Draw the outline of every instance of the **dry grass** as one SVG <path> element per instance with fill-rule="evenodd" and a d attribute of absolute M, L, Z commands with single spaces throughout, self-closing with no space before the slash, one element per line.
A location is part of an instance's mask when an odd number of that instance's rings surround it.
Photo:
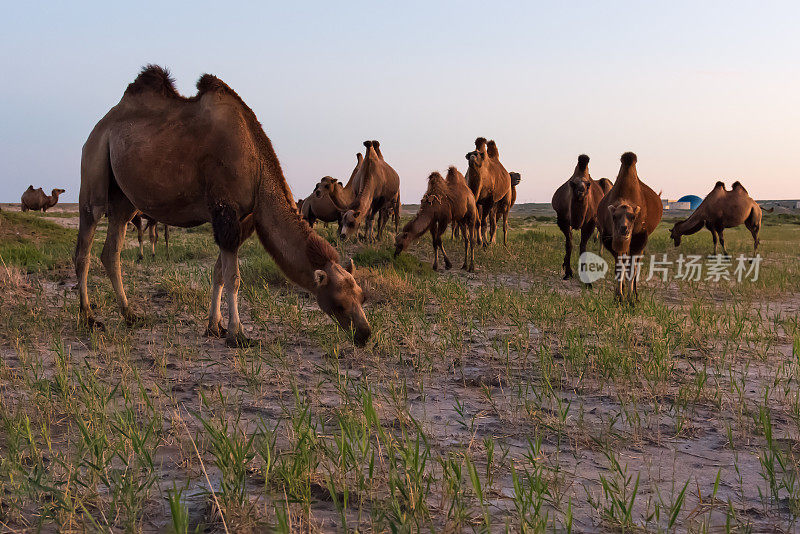
<path fill-rule="evenodd" d="M 12 215 L 17 236 L 38 231 L 37 240 L 4 235 L 0 241 L 0 287 L 5 297 L 0 306 L 0 522 L 7 530 L 188 532 L 200 525 L 207 531 L 463 531 L 735 531 L 794 530 L 800 507 L 800 358 L 800 255 L 796 248 L 800 227 L 785 221 L 764 227 L 762 277 L 756 284 L 648 282 L 636 309 L 614 305 L 608 281 L 586 291 L 576 282 L 561 282 L 559 271 L 563 244 L 553 223 L 514 219 L 509 250 L 497 245 L 476 255 L 477 273 L 431 273 L 427 238 L 393 261 L 390 243 L 340 246 L 342 253 L 355 259 L 375 337 L 365 349 L 356 348 L 307 295 L 286 283 L 254 239 L 243 247 L 242 314 L 250 333 L 264 342 L 260 348 L 231 351 L 218 340 L 202 338 L 209 296 L 209 270 L 215 254 L 208 229 L 174 232 L 171 262 L 162 256 L 136 264 L 133 240 L 123 255 L 125 280 L 132 303 L 149 317 L 146 326 L 130 330 L 119 318 L 109 284 L 95 258 L 91 267 L 92 297 L 109 330 L 89 332 L 79 324 L 68 253 L 75 241 L 38 251 L 39 244 L 74 239 L 74 231 L 55 227 L 38 215 Z M 682 252 L 703 254 L 711 247 L 708 234 L 686 238 Z M 736 230 L 726 237 L 731 251 L 748 251 L 747 232 Z M 662 227 L 651 242 L 651 252 L 675 254 Z M 454 264 L 460 265 L 462 246 L 445 241 Z"/>

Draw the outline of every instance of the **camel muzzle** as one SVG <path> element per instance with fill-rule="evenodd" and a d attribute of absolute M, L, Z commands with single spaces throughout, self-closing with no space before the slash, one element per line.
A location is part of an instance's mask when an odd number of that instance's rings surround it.
<path fill-rule="evenodd" d="M 357 330 L 354 334 L 354 342 L 358 347 L 362 347 L 366 345 L 366 343 L 371 335 L 371 329 L 368 327 L 364 327 Z"/>

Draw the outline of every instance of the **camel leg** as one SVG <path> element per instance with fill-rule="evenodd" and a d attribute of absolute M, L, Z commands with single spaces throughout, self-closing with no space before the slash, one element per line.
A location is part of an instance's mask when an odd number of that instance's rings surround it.
<path fill-rule="evenodd" d="M 222 326 L 221 303 L 221 299 L 224 286 L 224 271 L 222 261 L 222 254 L 220 251 L 212 272 L 212 284 L 211 304 L 208 325 L 204 335 L 208 337 L 222 337 L 226 335 L 228 331 Z"/>
<path fill-rule="evenodd" d="M 169 226 L 165 224 L 164 225 L 164 235 L 166 250 L 166 258 L 169 259 L 170 257 L 169 236 Z"/>
<path fill-rule="evenodd" d="M 442 254 L 442 256 L 445 262 L 445 269 L 449 270 L 452 268 L 452 264 L 447 255 L 443 247 L 442 236 L 446 230 L 446 224 L 441 224 L 441 222 L 438 226 L 437 236 L 436 239 L 438 247 Z"/>
<path fill-rule="evenodd" d="M 484 248 L 488 247 L 489 243 L 487 236 L 487 232 L 488 228 L 487 221 L 490 215 L 490 210 L 485 208 L 484 208 L 481 216 L 480 233 L 480 237 Z"/>
<path fill-rule="evenodd" d="M 505 208 L 503 211 L 503 222 L 504 240 L 503 242 L 504 246 L 507 246 L 508 221 L 509 208 Z"/>
<path fill-rule="evenodd" d="M 400 199 L 399 192 L 395 201 L 394 210 L 394 218 L 395 234 L 399 233 L 399 226 L 401 210 L 401 203 Z"/>
<path fill-rule="evenodd" d="M 469 266 L 468 260 L 469 258 L 469 240 L 467 236 L 466 223 L 463 221 L 458 224 L 453 224 L 452 228 L 454 233 L 456 228 L 458 228 L 460 233 L 463 237 L 464 245 L 464 261 L 462 267 L 463 270 L 467 270 Z"/>
<path fill-rule="evenodd" d="M 96 326 L 102 329 L 104 328 L 103 324 L 93 319 L 88 293 L 88 273 L 90 264 L 91 248 L 99 218 L 94 216 L 91 209 L 81 207 L 79 219 L 79 229 L 77 242 L 74 256 L 74 260 L 78 284 L 80 304 L 80 315 L 89 327 Z"/>
<path fill-rule="evenodd" d="M 430 232 L 432 241 L 432 245 L 434 253 L 434 258 L 432 268 L 434 271 L 438 271 L 438 266 L 439 250 L 437 244 L 437 240 L 438 224 L 435 220 L 430 227 Z"/>
<path fill-rule="evenodd" d="M 493 244 L 496 240 L 497 222 L 497 205 L 491 211 L 489 218 L 489 230 L 490 236 L 489 242 Z"/>
<path fill-rule="evenodd" d="M 717 255 L 717 242 L 718 242 L 716 230 L 713 228 L 709 228 L 709 232 L 710 231 L 712 235 L 713 245 L 713 255 Z"/>
<path fill-rule="evenodd" d="M 156 222 L 152 222 L 152 224 L 148 224 L 149 236 L 151 247 L 151 256 L 155 259 L 156 251 L 156 244 L 158 239 L 157 224 Z"/>
<path fill-rule="evenodd" d="M 730 256 L 726 249 L 724 241 L 724 237 L 723 232 L 724 232 L 724 228 L 718 228 L 717 230 L 719 237 L 720 244 L 724 255 L 726 256 Z"/>
<path fill-rule="evenodd" d="M 238 293 L 240 285 L 240 275 L 238 259 L 238 252 L 220 249 L 220 255 L 222 259 L 223 275 L 224 278 L 223 283 L 226 289 L 227 295 L 228 313 L 229 317 L 226 338 L 226 345 L 234 348 L 251 346 L 256 345 L 254 341 L 249 339 L 244 335 L 240 319 L 238 308 Z"/>
<path fill-rule="evenodd" d="M 124 241 L 127 225 L 136 211 L 128 199 L 124 197 L 119 190 L 115 194 L 113 190 L 109 192 L 110 197 L 115 196 L 116 198 L 109 198 L 108 223 L 106 240 L 101 255 L 101 260 L 115 292 L 122 315 L 128 325 L 133 325 L 141 320 L 131 312 L 123 285 L 121 271 L 120 254 Z"/>
<path fill-rule="evenodd" d="M 754 255 L 756 255 L 758 247 L 760 243 L 759 235 L 760 225 L 750 225 L 748 228 L 751 233 L 754 243 Z"/>
<path fill-rule="evenodd" d="M 562 280 L 567 280 L 573 278 L 573 273 L 571 265 L 572 241 L 572 231 L 569 222 L 563 219 L 558 219 L 557 222 L 559 228 L 565 236 L 565 254 L 562 266 L 565 272 Z"/>
<path fill-rule="evenodd" d="M 137 258 L 137 262 L 143 260 L 144 257 L 143 252 L 143 236 L 142 221 L 141 217 L 138 215 L 132 218 L 132 224 L 136 227 L 137 231 L 137 235 L 139 247 L 139 253 Z"/>
<path fill-rule="evenodd" d="M 588 242 L 594 232 L 595 224 L 593 220 L 591 220 L 582 227 L 581 232 L 581 236 L 579 246 L 579 254 L 582 255 L 586 252 Z M 588 283 L 586 287 L 592 287 L 592 283 Z"/>

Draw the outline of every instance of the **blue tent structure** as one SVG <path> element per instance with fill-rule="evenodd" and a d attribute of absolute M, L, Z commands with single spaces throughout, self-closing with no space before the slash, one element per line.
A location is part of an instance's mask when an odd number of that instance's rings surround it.
<path fill-rule="evenodd" d="M 695 195 L 685 195 L 678 200 L 678 202 L 690 202 L 690 207 L 693 211 L 695 209 L 701 204 L 702 200 L 701 198 Z"/>

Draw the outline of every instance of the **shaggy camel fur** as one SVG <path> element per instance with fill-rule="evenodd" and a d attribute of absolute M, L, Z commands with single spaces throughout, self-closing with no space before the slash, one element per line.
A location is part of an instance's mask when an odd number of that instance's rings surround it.
<path fill-rule="evenodd" d="M 395 207 L 399 214 L 399 177 L 392 167 L 388 165 L 382 157 L 376 150 L 374 141 L 364 141 L 366 151 L 362 164 L 353 179 L 353 185 L 356 195 L 352 202 L 347 205 L 338 206 L 345 211 L 342 217 L 340 236 L 345 239 L 356 235 L 361 224 L 366 220 L 367 224 L 365 229 L 367 239 L 372 241 L 372 220 L 375 215 L 379 215 L 377 239 L 381 239 L 383 227 L 386 221 L 384 206 Z"/>
<path fill-rule="evenodd" d="M 139 210 L 170 226 L 191 227 L 210 221 L 220 252 L 213 271 L 213 285 L 207 335 L 226 336 L 227 345 L 240 346 L 252 343 L 244 336 L 238 310 L 239 269 L 238 248 L 253 232 L 289 279 L 314 294 L 321 309 L 336 319 L 343 329 L 353 332 L 356 344 L 363 345 L 372 333 L 362 308 L 364 294 L 354 279 L 352 261 L 340 266 L 338 252 L 302 221 L 271 143 L 252 111 L 230 87 L 214 76 L 205 73 L 197 83 L 198 94 L 188 99 L 179 95 L 167 71 L 157 66 L 147 66 L 127 88 L 119 103 L 98 122 L 84 145 L 81 164 L 80 219 L 75 258 L 82 318 L 90 324 L 101 326 L 92 317 L 87 284 L 91 244 L 98 222 L 105 213 L 108 217 L 107 235 L 101 258 L 116 294 L 123 315 L 128 323 L 138 322 L 131 310 L 121 280 L 120 252 L 128 222 Z M 229 317 L 227 331 L 223 328 L 219 301 L 226 288 Z"/>
<path fill-rule="evenodd" d="M 317 185 L 311 195 L 304 201 L 301 213 L 312 227 L 318 219 L 326 223 L 341 221 L 342 212 L 331 197 L 335 194 L 340 205 L 344 204 L 349 205 L 353 200 L 355 196 L 353 188 L 353 179 L 362 163 L 363 157 L 361 153 L 356 153 L 357 163 L 346 185 L 342 185 L 338 180 L 329 176 L 323 177 Z"/>
<path fill-rule="evenodd" d="M 594 232 L 597 222 L 597 208 L 600 201 L 611 186 L 611 182 L 605 178 L 605 183 L 592 180 L 588 170 L 589 157 L 583 154 L 578 157 L 578 162 L 571 177 L 557 189 L 553 196 L 551 203 L 557 215 L 557 223 L 565 238 L 565 254 L 563 266 L 565 272 L 563 280 L 571 279 L 573 275 L 571 264 L 572 242 L 572 230 L 581 230 L 581 236 L 579 250 L 580 254 L 585 253 L 587 243 Z"/>
<path fill-rule="evenodd" d="M 718 238 L 724 254 L 728 255 L 725 245 L 723 233 L 724 229 L 738 226 L 744 224 L 751 233 L 754 241 L 754 254 L 760 242 L 758 235 L 760 230 L 762 215 L 762 209 L 749 195 L 745 188 L 737 180 L 733 185 L 731 191 L 727 191 L 723 182 L 719 181 L 689 218 L 678 222 L 670 229 L 670 236 L 676 246 L 680 245 L 682 236 L 695 233 L 705 226 L 712 234 L 715 256 L 717 252 L 717 242 Z"/>
<path fill-rule="evenodd" d="M 656 193 L 639 179 L 636 166 L 637 156 L 631 152 L 626 152 L 621 157 L 621 167 L 617 178 L 611 189 L 600 201 L 597 208 L 598 226 L 602 244 L 614 256 L 617 279 L 615 298 L 621 301 L 623 297 L 623 286 L 627 278 L 630 283 L 628 297 L 631 303 L 638 298 L 637 279 L 640 266 L 632 259 L 641 254 L 647 243 L 648 239 L 661 220 L 663 207 L 660 198 Z M 620 257 L 623 261 L 618 263 Z"/>
<path fill-rule="evenodd" d="M 481 225 L 477 240 L 478 244 L 486 245 L 490 242 L 494 242 L 497 223 L 495 213 L 504 214 L 504 245 L 507 244 L 507 215 L 511 200 L 511 177 L 499 161 L 499 155 L 494 141 L 487 143 L 486 138 L 480 137 L 475 140 L 476 150 L 465 154 L 469 164 L 466 179 L 468 186 L 474 194 L 479 213 Z M 485 236 L 487 230 L 487 219 L 490 224 L 488 241 Z"/>
<path fill-rule="evenodd" d="M 419 210 L 415 217 L 405 225 L 401 233 L 395 237 L 395 258 L 412 243 L 427 231 L 431 233 L 434 254 L 433 269 L 438 270 L 438 255 L 441 250 L 446 269 L 450 269 L 452 265 L 443 247 L 441 236 L 449 224 L 459 227 L 464 239 L 465 254 L 462 269 L 474 271 L 474 246 L 478 220 L 476 203 L 474 197 L 463 176 L 455 167 L 450 166 L 446 180 L 436 171 L 428 177 L 428 189 L 422 198 Z"/>
<path fill-rule="evenodd" d="M 46 212 L 50 208 L 57 204 L 59 195 L 66 191 L 58 188 L 53 189 L 50 196 L 46 195 L 41 188 L 34 189 L 31 184 L 29 187 L 22 195 L 21 200 L 21 211 L 25 212 L 29 210 Z"/>
<path fill-rule="evenodd" d="M 155 257 L 156 245 L 158 238 L 158 221 L 146 215 L 140 213 L 134 216 L 131 222 L 137 230 L 137 234 L 139 249 L 138 262 L 144 258 L 143 239 L 143 231 L 148 230 L 151 249 L 151 254 L 153 258 Z M 170 258 L 169 245 L 169 226 L 164 223 L 164 236 L 166 248 L 166 257 Z"/>

